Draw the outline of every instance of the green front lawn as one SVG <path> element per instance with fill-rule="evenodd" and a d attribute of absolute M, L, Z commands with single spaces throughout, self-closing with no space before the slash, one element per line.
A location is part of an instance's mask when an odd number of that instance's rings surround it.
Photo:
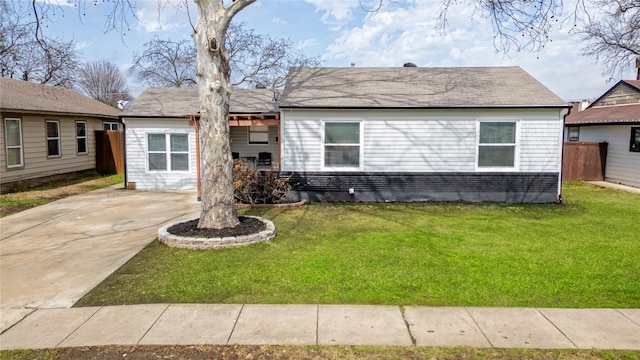
<path fill-rule="evenodd" d="M 154 242 L 81 300 L 78 306 L 147 303 L 337 303 L 460 306 L 601 307 L 639 308 L 640 301 L 640 196 L 581 184 L 565 184 L 563 205 L 412 204 L 315 204 L 296 209 L 255 209 L 244 212 L 273 219 L 278 231 L 277 239 L 243 247 L 203 252 L 172 248 Z"/>

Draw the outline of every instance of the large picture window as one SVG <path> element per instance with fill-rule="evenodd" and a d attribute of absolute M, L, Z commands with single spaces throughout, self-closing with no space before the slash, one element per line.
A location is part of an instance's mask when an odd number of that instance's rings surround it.
<path fill-rule="evenodd" d="M 324 168 L 359 168 L 361 159 L 361 122 L 324 122 Z"/>
<path fill-rule="evenodd" d="M 60 130 L 59 121 L 47 120 L 46 123 L 47 145 L 47 153 L 48 157 L 58 157 L 61 155 L 60 144 Z"/>
<path fill-rule="evenodd" d="M 5 133 L 6 155 L 7 168 L 23 167 L 23 149 L 22 144 L 21 123 L 21 119 L 5 119 Z"/>
<path fill-rule="evenodd" d="M 87 137 L 87 126 L 86 122 L 82 121 L 78 121 L 76 124 L 76 132 L 77 154 L 88 154 Z"/>
<path fill-rule="evenodd" d="M 631 129 L 631 133 L 630 146 L 629 151 L 636 152 L 640 152 L 640 127 L 632 127 Z"/>
<path fill-rule="evenodd" d="M 147 134 L 148 167 L 149 171 L 189 171 L 189 151 L 188 134 Z"/>
<path fill-rule="evenodd" d="M 517 122 L 499 122 L 481 121 L 479 124 L 478 147 L 478 168 L 516 168 L 517 139 Z"/>

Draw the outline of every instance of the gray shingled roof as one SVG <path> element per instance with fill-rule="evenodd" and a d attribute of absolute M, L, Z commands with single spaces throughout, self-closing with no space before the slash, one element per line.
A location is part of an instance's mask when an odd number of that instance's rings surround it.
<path fill-rule="evenodd" d="M 197 115 L 200 110 L 198 88 L 147 88 L 139 97 L 135 99 L 123 113 L 123 117 L 182 117 L 190 115 Z M 273 91 L 266 89 L 234 89 L 231 96 L 230 102 L 230 113 L 234 114 L 247 114 L 278 113 L 277 103 L 273 101 Z"/>
<path fill-rule="evenodd" d="M 0 78 L 0 110 L 8 112 L 12 111 L 19 112 L 61 114 L 67 114 L 85 116 L 95 116 L 111 118 L 118 118 L 120 110 L 85 96 L 77 92 L 61 87 L 57 87 L 18 80 L 6 78 Z"/>
<path fill-rule="evenodd" d="M 567 107 L 566 103 L 547 88 L 519 67 L 435 68 L 407 67 L 389 68 L 294 68 L 290 69 L 284 92 L 280 100 L 280 108 L 419 108 L 442 107 Z"/>

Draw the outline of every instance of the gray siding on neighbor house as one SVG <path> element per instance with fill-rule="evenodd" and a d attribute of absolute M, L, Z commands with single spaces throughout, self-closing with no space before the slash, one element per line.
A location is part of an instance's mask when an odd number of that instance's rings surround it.
<path fill-rule="evenodd" d="M 102 130 L 102 119 L 88 117 L 64 115 L 50 115 L 52 116 L 2 113 L 0 124 L 2 136 L 0 136 L 0 179 L 2 184 L 12 183 L 44 177 L 95 169 L 96 165 L 95 140 L 95 130 Z M 20 119 L 22 133 L 23 167 L 7 168 L 5 136 L 5 119 L 16 118 Z M 59 121 L 60 139 L 60 156 L 52 157 L 47 157 L 47 147 L 46 124 L 47 120 Z M 87 153 L 77 153 L 76 121 L 84 121 L 87 125 Z"/>
<path fill-rule="evenodd" d="M 134 183 L 137 190 L 195 190 L 197 185 L 196 150 L 195 128 L 189 126 L 189 119 L 181 118 L 126 118 L 125 147 L 126 157 L 126 183 Z M 179 134 L 188 134 L 189 148 L 189 170 L 176 172 L 166 171 L 148 171 L 147 138 L 148 133 Z"/>
<path fill-rule="evenodd" d="M 608 142 L 605 175 L 605 180 L 608 181 L 635 187 L 640 187 L 640 153 L 629 151 L 630 138 L 632 125 L 596 125 L 592 126 L 580 126 L 580 141 L 595 142 Z M 639 123 L 636 127 L 640 127 Z"/>

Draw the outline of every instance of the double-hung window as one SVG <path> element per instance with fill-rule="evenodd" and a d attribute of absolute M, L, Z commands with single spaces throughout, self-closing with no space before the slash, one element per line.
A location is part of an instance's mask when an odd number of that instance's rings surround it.
<path fill-rule="evenodd" d="M 6 160 L 7 168 L 15 168 L 23 166 L 23 148 L 22 143 L 21 120 L 17 118 L 7 118 L 5 121 L 5 133 L 6 155 Z"/>
<path fill-rule="evenodd" d="M 76 124 L 76 132 L 77 154 L 88 154 L 87 137 L 87 123 L 83 121 L 77 121 Z"/>
<path fill-rule="evenodd" d="M 516 169 L 517 165 L 518 141 L 518 121 L 479 121 L 478 126 L 478 144 L 477 167 L 484 170 L 501 170 Z"/>
<path fill-rule="evenodd" d="M 640 127 L 632 127 L 631 129 L 631 133 L 630 146 L 629 151 L 634 152 L 640 152 Z"/>
<path fill-rule="evenodd" d="M 332 121 L 325 121 L 323 124 L 323 164 L 324 168 L 349 169 L 358 169 L 361 167 L 362 139 L 362 122 Z"/>
<path fill-rule="evenodd" d="M 46 123 L 47 147 L 47 153 L 48 157 L 58 157 L 61 155 L 60 132 L 60 128 L 59 121 L 47 120 Z"/>
<path fill-rule="evenodd" d="M 148 171 L 169 171 L 174 172 L 189 171 L 189 149 L 188 134 L 147 134 Z"/>

